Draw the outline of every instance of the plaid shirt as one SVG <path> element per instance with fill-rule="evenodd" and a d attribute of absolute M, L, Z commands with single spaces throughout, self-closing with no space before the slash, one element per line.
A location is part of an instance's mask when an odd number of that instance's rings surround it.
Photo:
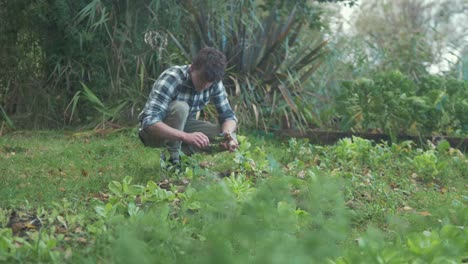
<path fill-rule="evenodd" d="M 221 124 L 226 120 L 233 120 L 237 122 L 237 119 L 229 103 L 225 89 L 222 82 L 215 83 L 208 88 L 198 93 L 194 87 L 189 72 L 189 65 L 183 66 L 174 66 L 169 68 L 162 73 L 156 81 L 153 86 L 148 99 L 144 108 L 139 115 L 140 124 L 140 128 L 143 129 L 151 125 L 164 120 L 166 116 L 168 107 L 170 103 L 176 100 L 186 102 L 189 106 L 189 118 L 194 118 L 197 112 L 201 110 L 208 104 L 211 98 L 218 112 L 218 119 Z"/>

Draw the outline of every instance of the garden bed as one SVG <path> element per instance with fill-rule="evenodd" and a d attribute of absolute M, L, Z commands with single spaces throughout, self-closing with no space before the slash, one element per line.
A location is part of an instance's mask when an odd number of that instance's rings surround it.
<path fill-rule="evenodd" d="M 293 129 L 284 129 L 276 132 L 279 137 L 283 137 L 308 138 L 311 143 L 330 144 L 335 144 L 339 139 L 355 136 L 378 142 L 383 141 L 391 141 L 391 137 L 387 134 L 377 133 L 341 132 L 343 131 L 329 131 L 310 129 L 303 130 Z M 463 151 L 468 150 L 468 138 L 464 137 L 433 136 L 432 137 L 426 136 L 426 137 L 407 135 L 399 135 L 397 140 L 411 140 L 416 143 L 429 141 L 435 143 L 445 140 L 449 142 L 452 147 L 457 148 Z"/>

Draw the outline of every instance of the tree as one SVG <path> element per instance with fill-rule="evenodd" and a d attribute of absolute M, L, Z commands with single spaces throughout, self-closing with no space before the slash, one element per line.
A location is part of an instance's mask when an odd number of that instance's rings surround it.
<path fill-rule="evenodd" d="M 460 21 L 467 21 L 468 17 L 466 10 L 468 2 L 461 0 L 367 0 L 363 0 L 355 21 L 355 36 L 363 39 L 366 43 L 367 51 L 371 62 L 378 68 L 383 70 L 396 69 L 415 78 L 426 73 L 431 65 L 440 65 L 444 60 L 446 54 L 452 52 L 459 52 L 467 46 L 466 36 L 468 29 L 465 22 L 460 25 Z"/>

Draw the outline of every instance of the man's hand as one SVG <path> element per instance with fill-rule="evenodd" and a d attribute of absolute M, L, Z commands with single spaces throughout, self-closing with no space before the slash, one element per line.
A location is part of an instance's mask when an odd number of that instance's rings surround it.
<path fill-rule="evenodd" d="M 235 151 L 239 146 L 239 144 L 236 139 L 232 137 L 231 133 L 224 133 L 224 138 L 227 139 L 219 144 L 225 149 L 231 152 Z"/>
<path fill-rule="evenodd" d="M 208 137 L 204 134 L 200 132 L 195 132 L 191 133 L 187 133 L 185 136 L 183 141 L 188 144 L 196 146 L 198 148 L 203 148 L 207 147 L 210 143 L 210 141 Z"/>

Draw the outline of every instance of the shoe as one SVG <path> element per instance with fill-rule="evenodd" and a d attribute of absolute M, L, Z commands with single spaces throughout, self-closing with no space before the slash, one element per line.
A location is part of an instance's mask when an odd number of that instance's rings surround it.
<path fill-rule="evenodd" d="M 180 159 L 171 157 L 168 159 L 167 159 L 165 154 L 163 151 L 160 156 L 160 162 L 161 168 L 168 170 L 175 170 L 173 171 L 179 170 L 180 172 L 181 168 L 181 164 Z"/>

